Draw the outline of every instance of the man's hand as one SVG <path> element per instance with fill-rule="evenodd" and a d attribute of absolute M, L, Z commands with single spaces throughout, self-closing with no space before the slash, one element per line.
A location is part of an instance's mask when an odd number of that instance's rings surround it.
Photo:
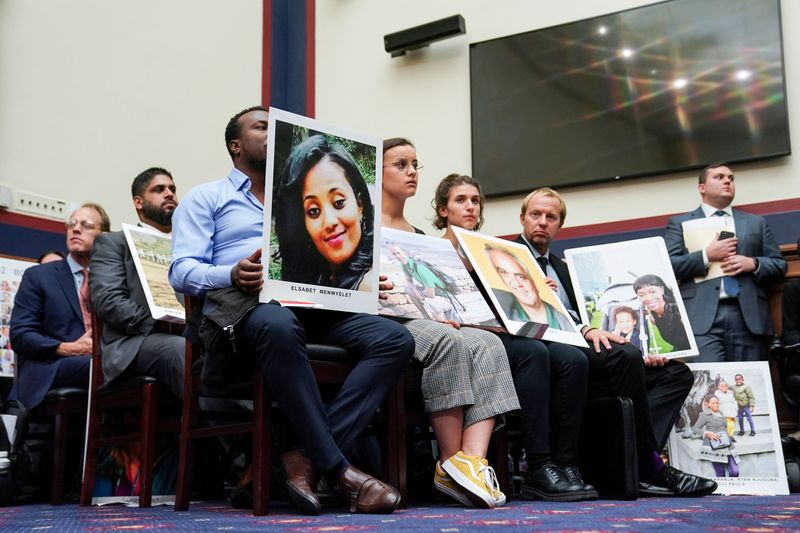
<path fill-rule="evenodd" d="M 558 289 L 558 285 L 556 281 L 552 278 L 547 276 L 544 280 L 546 285 L 552 290 L 555 291 L 559 290 Z"/>
<path fill-rule="evenodd" d="M 648 355 L 644 356 L 644 366 L 659 366 L 663 367 L 669 360 L 666 356 L 654 355 Z"/>
<path fill-rule="evenodd" d="M 587 329 L 583 335 L 585 340 L 593 344 L 594 348 L 597 353 L 601 353 L 600 345 L 602 344 L 607 350 L 611 350 L 611 342 L 622 344 L 628 343 L 629 341 L 623 337 L 613 333 L 598 329 Z"/>
<path fill-rule="evenodd" d="M 731 255 L 721 263 L 723 272 L 729 276 L 734 276 L 748 272 L 753 272 L 756 268 L 755 260 L 750 257 L 739 255 Z"/>
<path fill-rule="evenodd" d="M 393 290 L 394 286 L 392 282 L 388 280 L 388 276 L 380 273 L 379 278 L 379 298 L 384 300 L 388 299 L 388 295 L 383 291 L 389 291 Z"/>
<path fill-rule="evenodd" d="M 92 334 L 91 330 L 83 334 L 81 337 L 74 341 L 70 342 L 65 342 L 58 345 L 55 351 L 57 355 L 68 357 L 73 356 L 88 355 L 92 353 Z"/>
<path fill-rule="evenodd" d="M 233 285 L 246 292 L 256 292 L 260 291 L 263 285 L 263 266 L 260 262 L 262 252 L 260 247 L 250 256 L 241 260 L 235 265 L 231 271 L 231 280 Z"/>
<path fill-rule="evenodd" d="M 736 248 L 737 240 L 735 237 L 719 240 L 719 233 L 717 233 L 714 240 L 706 247 L 706 254 L 709 261 L 721 261 L 736 253 Z"/>

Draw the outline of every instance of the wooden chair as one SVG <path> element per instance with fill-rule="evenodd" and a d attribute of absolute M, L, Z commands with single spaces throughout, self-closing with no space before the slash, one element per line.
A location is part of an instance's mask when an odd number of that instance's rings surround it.
<path fill-rule="evenodd" d="M 36 427 L 40 421 L 48 423 L 52 421 L 52 474 L 50 504 L 59 505 L 63 502 L 64 490 L 66 480 L 67 448 L 70 441 L 79 442 L 83 440 L 87 413 L 87 389 L 72 387 L 63 387 L 49 390 L 45 396 L 43 402 L 32 411 L 28 420 L 29 427 Z M 29 431 L 25 439 L 39 440 L 40 435 Z M 40 437 L 49 440 L 51 433 Z"/>
<path fill-rule="evenodd" d="M 104 385 L 100 340 L 102 332 L 102 320 L 92 313 L 93 348 L 89 394 L 89 410 L 83 481 L 80 499 L 80 506 L 91 506 L 98 459 L 98 449 L 106 447 L 138 444 L 140 452 L 139 495 L 139 507 L 151 507 L 153 474 L 155 458 L 155 439 L 158 431 L 178 433 L 180 425 L 177 421 L 159 421 L 159 402 L 162 388 L 155 378 L 147 376 L 139 376 L 119 382 Z M 104 412 L 133 412 L 139 423 L 117 425 L 104 427 L 100 419 Z"/>
<path fill-rule="evenodd" d="M 203 419 L 199 400 L 203 393 L 200 371 L 202 367 L 199 349 L 187 338 L 184 380 L 184 391 L 175 511 L 188 511 L 191 486 L 192 456 L 193 440 L 224 435 L 252 433 L 252 444 L 253 516 L 261 516 L 269 514 L 270 467 L 272 408 L 272 399 L 259 368 L 254 369 L 250 395 L 253 402 L 253 411 L 249 420 L 224 424 L 209 425 Z M 307 348 L 313 372 L 319 384 L 341 385 L 355 366 L 354 358 L 344 349 L 328 345 L 308 344 Z M 396 391 L 388 403 L 383 421 L 385 425 L 384 456 L 385 479 L 397 487 L 399 444 Z M 187 298 L 186 311 L 188 317 L 199 303 L 195 298 Z M 237 385 L 231 389 L 242 389 Z"/>

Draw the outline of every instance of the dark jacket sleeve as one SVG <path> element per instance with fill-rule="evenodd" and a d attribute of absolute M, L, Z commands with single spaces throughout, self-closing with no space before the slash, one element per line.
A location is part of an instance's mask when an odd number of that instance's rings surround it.
<path fill-rule="evenodd" d="M 56 355 L 55 350 L 62 341 L 49 335 L 44 329 L 44 317 L 47 300 L 45 290 L 42 284 L 43 277 L 39 266 L 34 266 L 24 272 L 15 300 L 10 321 L 11 344 L 14 351 L 23 356 L 39 359 L 50 359 Z"/>

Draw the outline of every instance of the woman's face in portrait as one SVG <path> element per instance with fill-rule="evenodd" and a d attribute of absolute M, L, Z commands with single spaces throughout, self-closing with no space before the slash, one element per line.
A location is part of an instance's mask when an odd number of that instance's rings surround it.
<path fill-rule="evenodd" d="M 636 291 L 637 296 L 644 307 L 660 316 L 663 314 L 665 307 L 664 294 L 664 290 L 662 287 L 653 285 L 646 285 Z"/>
<path fill-rule="evenodd" d="M 405 199 L 413 197 L 416 193 L 418 181 L 418 162 L 415 149 L 409 145 L 401 145 L 392 148 L 383 153 L 383 180 L 382 185 L 383 191 L 391 197 Z"/>
<path fill-rule="evenodd" d="M 306 229 L 317 251 L 333 266 L 341 265 L 349 260 L 358 247 L 362 235 L 361 224 L 362 207 L 357 200 L 353 189 L 345 175 L 344 169 L 327 157 L 323 157 L 306 175 L 302 192 L 303 207 Z"/>
<path fill-rule="evenodd" d="M 464 184 L 453 186 L 449 191 L 447 206 L 439 208 L 439 215 L 447 219 L 449 225 L 470 230 L 474 229 L 480 219 L 481 208 L 480 205 L 480 192 L 474 185 Z"/>
<path fill-rule="evenodd" d="M 537 289 L 527 274 L 513 258 L 508 254 L 499 250 L 490 250 L 488 254 L 490 261 L 505 284 L 519 302 L 523 305 L 532 307 L 536 307 L 540 301 Z"/>
<path fill-rule="evenodd" d="M 716 397 L 712 397 L 712 398 L 708 400 L 708 406 L 711 411 L 715 413 L 719 412 L 720 403 L 718 398 Z"/>
<path fill-rule="evenodd" d="M 634 327 L 636 322 L 634 318 L 630 313 L 626 312 L 619 312 L 616 316 L 616 324 L 620 331 L 626 334 L 632 331 Z"/>

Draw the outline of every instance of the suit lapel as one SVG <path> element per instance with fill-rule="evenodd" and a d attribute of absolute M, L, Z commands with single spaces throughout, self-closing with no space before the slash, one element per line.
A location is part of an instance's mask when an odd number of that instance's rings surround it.
<path fill-rule="evenodd" d="M 70 269 L 66 258 L 56 266 L 56 280 L 64 293 L 66 298 L 77 317 L 83 320 L 76 288 L 74 278 Z"/>
<path fill-rule="evenodd" d="M 735 209 L 732 210 L 733 215 L 733 219 L 735 227 L 735 231 L 737 238 L 737 253 L 741 253 L 745 237 L 747 233 L 747 217 L 741 212 Z"/>

